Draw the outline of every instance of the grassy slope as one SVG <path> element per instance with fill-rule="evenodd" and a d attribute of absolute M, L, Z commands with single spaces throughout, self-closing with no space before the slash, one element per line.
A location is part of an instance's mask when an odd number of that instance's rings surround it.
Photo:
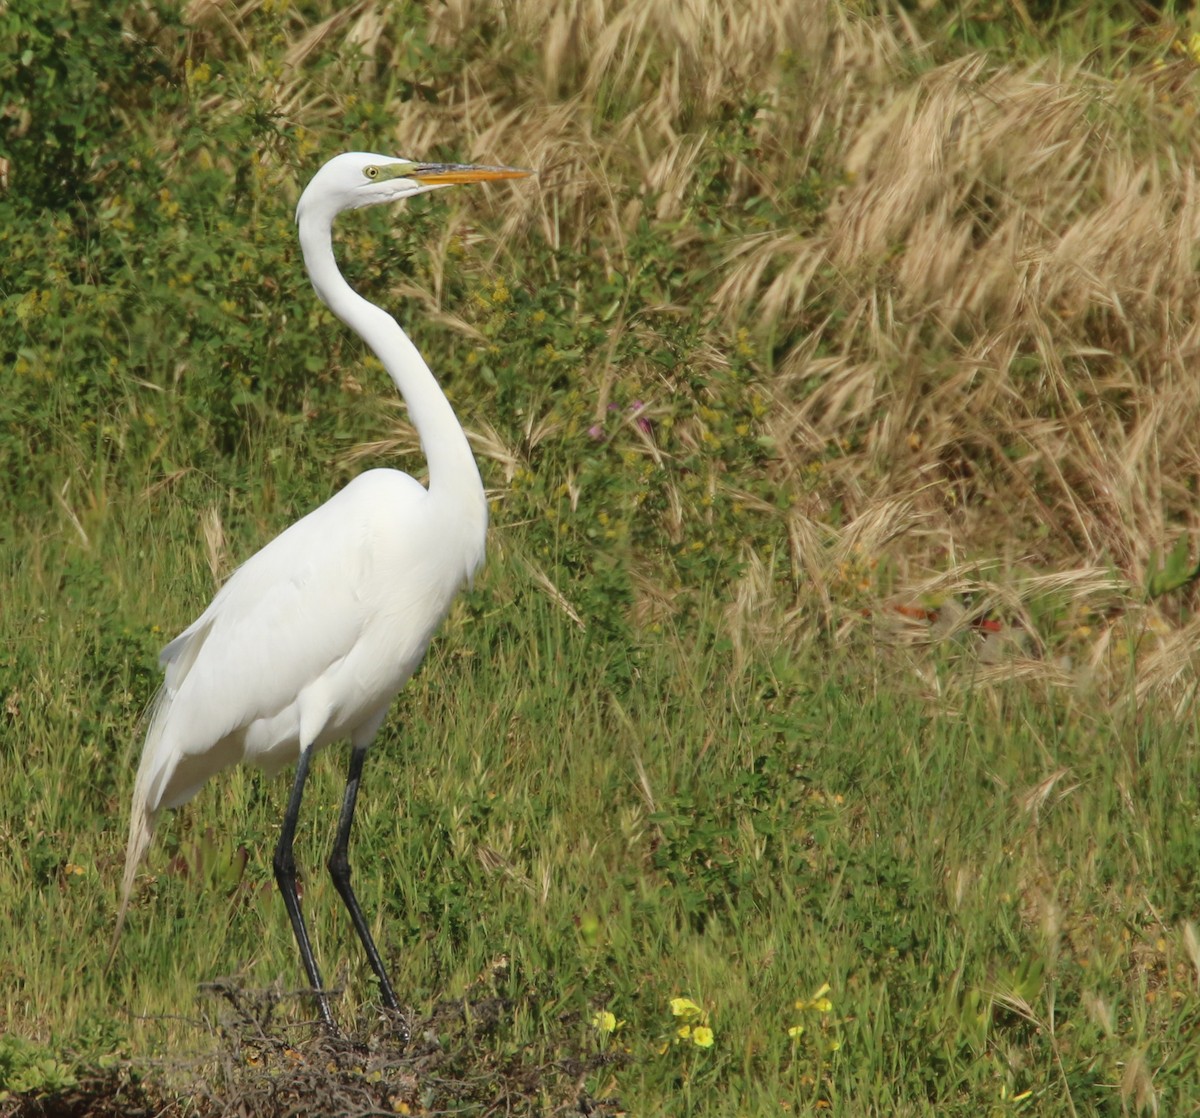
<path fill-rule="evenodd" d="M 293 943 L 269 881 L 269 853 L 286 789 L 242 773 L 212 785 L 164 829 L 113 973 L 102 975 L 140 714 L 154 687 L 154 654 L 241 557 L 367 462 L 421 465 L 372 364 L 310 297 L 290 239 L 296 185 L 325 153 L 355 146 L 532 164 L 541 188 L 459 194 L 345 222 L 342 259 L 358 286 L 402 314 L 473 430 L 496 506 L 491 562 L 397 708 L 370 766 L 356 837 L 357 881 L 401 991 L 444 1044 L 435 1067 L 374 1089 L 417 1110 L 458 1099 L 548 1106 L 589 1094 L 633 1112 L 1064 1113 L 1196 1107 L 1190 1037 L 1196 1022 L 1194 598 L 1184 589 L 1147 602 L 1140 588 L 1159 553 L 1195 524 L 1198 467 L 1192 114 L 1196 89 L 1184 29 L 1132 27 L 1119 8 L 1064 21 L 1055 40 L 1089 67 L 1037 60 L 1047 45 L 981 18 L 911 27 L 825 5 L 708 5 L 566 8 L 529 2 L 506 10 L 456 4 L 426 22 L 409 9 L 361 3 L 325 23 L 319 10 L 249 5 L 234 27 L 206 9 L 80 27 L 68 9 L 10 33 L 58 71 L 8 71 L 30 114 L 4 222 L 3 607 L 0 828 L 17 854 L 0 868 L 4 1024 L 59 1056 L 57 1068 L 7 1039 L 0 1060 L 7 1085 L 39 1087 L 114 1054 L 167 1083 L 212 1060 L 214 1020 L 243 1040 L 255 1031 L 197 984 L 234 972 L 250 989 L 299 984 Z M 319 764 L 299 853 L 319 956 L 347 990 L 338 1012 L 367 1030 L 373 993 L 320 865 L 339 793 L 341 756 Z M 704 1008 L 713 1047 L 678 1041 L 668 999 L 687 994 Z M 227 1102 L 260 1065 L 226 1042 Z M 1021 42 L 1009 66 L 963 52 L 1011 36 Z M 77 104 L 92 106 L 69 136 L 48 130 Z M 1006 626 L 984 642 L 968 622 L 986 613 Z M 605 1009 L 624 1024 L 608 1037 L 591 1023 Z M 438 1007 L 458 999 L 473 1007 L 466 1024 Z M 908 606 L 940 606 L 934 630 Z M 254 1060 L 293 1066 L 267 1044 Z"/>

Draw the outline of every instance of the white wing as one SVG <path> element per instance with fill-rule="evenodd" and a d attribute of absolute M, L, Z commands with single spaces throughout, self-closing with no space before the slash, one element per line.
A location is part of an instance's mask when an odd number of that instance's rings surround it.
<path fill-rule="evenodd" d="M 439 545 L 444 527 L 424 488 L 406 475 L 381 469 L 361 475 L 328 502 L 287 529 L 237 570 L 194 624 L 162 651 L 166 679 L 156 705 L 138 776 L 142 808 L 149 813 L 187 801 L 212 774 L 243 759 L 273 770 L 295 759 L 304 745 L 322 746 L 340 737 L 371 739 L 393 697 L 417 666 L 467 572 L 449 570 L 444 556 L 452 549 Z"/>
<path fill-rule="evenodd" d="M 125 871 L 113 945 L 115 951 L 138 867 L 151 839 L 158 810 L 187 802 L 210 776 L 244 759 L 273 771 L 297 758 L 303 746 L 319 747 L 346 736 L 365 746 L 377 731 L 394 696 L 416 668 L 462 583 L 469 581 L 483 561 L 487 511 L 479 521 L 456 519 L 415 480 L 394 470 L 372 470 L 357 477 L 331 499 L 279 535 L 232 574 L 203 615 L 161 652 L 166 678 L 156 698 L 134 788 Z"/>

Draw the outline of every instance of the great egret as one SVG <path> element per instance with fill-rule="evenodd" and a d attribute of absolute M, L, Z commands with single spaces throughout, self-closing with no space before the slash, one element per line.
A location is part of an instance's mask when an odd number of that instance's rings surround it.
<path fill-rule="evenodd" d="M 404 399 L 428 462 L 428 488 L 399 470 L 375 469 L 358 476 L 327 502 L 295 523 L 239 567 L 196 621 L 161 651 L 165 680 L 153 704 L 133 795 L 126 863 L 113 946 L 115 950 L 137 873 L 160 810 L 184 804 L 217 772 L 243 760 L 272 772 L 296 761 L 294 781 L 273 859 L 274 872 L 325 1027 L 335 1026 L 302 913 L 296 887 L 293 838 L 313 752 L 340 738 L 351 741 L 349 772 L 328 869 L 366 952 L 387 1008 L 400 1006 L 351 885 L 347 846 L 365 754 L 397 693 L 415 671 L 460 587 L 469 582 L 484 560 L 487 507 L 481 479 L 465 433 L 419 351 L 392 317 L 357 294 L 339 273 L 332 247 L 332 223 L 341 211 L 397 201 L 453 184 L 527 177 L 531 172 L 514 168 L 414 162 L 370 153 L 346 153 L 333 158 L 318 170 L 299 199 L 296 216 L 306 270 L 319 298 L 376 353 Z"/>

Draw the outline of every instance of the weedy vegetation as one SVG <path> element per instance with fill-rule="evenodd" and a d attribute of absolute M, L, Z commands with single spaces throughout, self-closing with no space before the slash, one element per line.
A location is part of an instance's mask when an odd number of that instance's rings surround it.
<path fill-rule="evenodd" d="M 876 4 L 829 0 L 510 0 L 85 4 L 43 0 L 0 7 L 4 134 L 0 172 L 0 836 L 0 1113 L 239 1113 L 1158 1115 L 1200 1109 L 1200 882 L 1196 674 L 1200 457 L 1199 24 L 1140 3 Z M 317 302 L 304 278 L 290 217 L 300 186 L 325 157 L 349 148 L 536 167 L 537 183 L 439 193 L 394 212 L 348 215 L 338 228 L 342 267 L 364 295 L 396 312 L 446 387 L 476 447 L 494 510 L 488 569 L 445 626 L 370 757 L 352 847 L 357 887 L 413 1023 L 413 1045 L 398 1050 L 324 868 L 345 763 L 336 749 L 318 761 L 296 850 L 317 953 L 337 989 L 343 1039 L 318 1039 L 269 861 L 287 784 L 231 772 L 161 827 L 112 970 L 105 971 L 130 790 L 159 647 L 189 622 L 240 560 L 369 464 L 422 470 L 418 444 L 378 365 Z"/>

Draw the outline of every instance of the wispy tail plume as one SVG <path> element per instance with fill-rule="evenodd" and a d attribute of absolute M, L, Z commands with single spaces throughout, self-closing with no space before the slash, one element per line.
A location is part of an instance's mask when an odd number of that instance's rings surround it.
<path fill-rule="evenodd" d="M 112 966 L 130 903 L 137 874 L 153 836 L 159 806 L 155 795 L 155 806 L 150 806 L 151 786 L 159 782 L 154 779 L 153 773 L 164 721 L 165 689 L 158 692 L 148 712 L 149 726 L 136 778 L 132 800 L 129 831 L 121 894 L 106 970 Z"/>
<path fill-rule="evenodd" d="M 114 959 L 129 906 L 137 874 L 153 835 L 156 812 L 146 810 L 143 804 L 136 802 L 138 798 L 136 794 L 131 820 L 122 885 L 122 892 L 106 969 L 110 968 Z"/>

